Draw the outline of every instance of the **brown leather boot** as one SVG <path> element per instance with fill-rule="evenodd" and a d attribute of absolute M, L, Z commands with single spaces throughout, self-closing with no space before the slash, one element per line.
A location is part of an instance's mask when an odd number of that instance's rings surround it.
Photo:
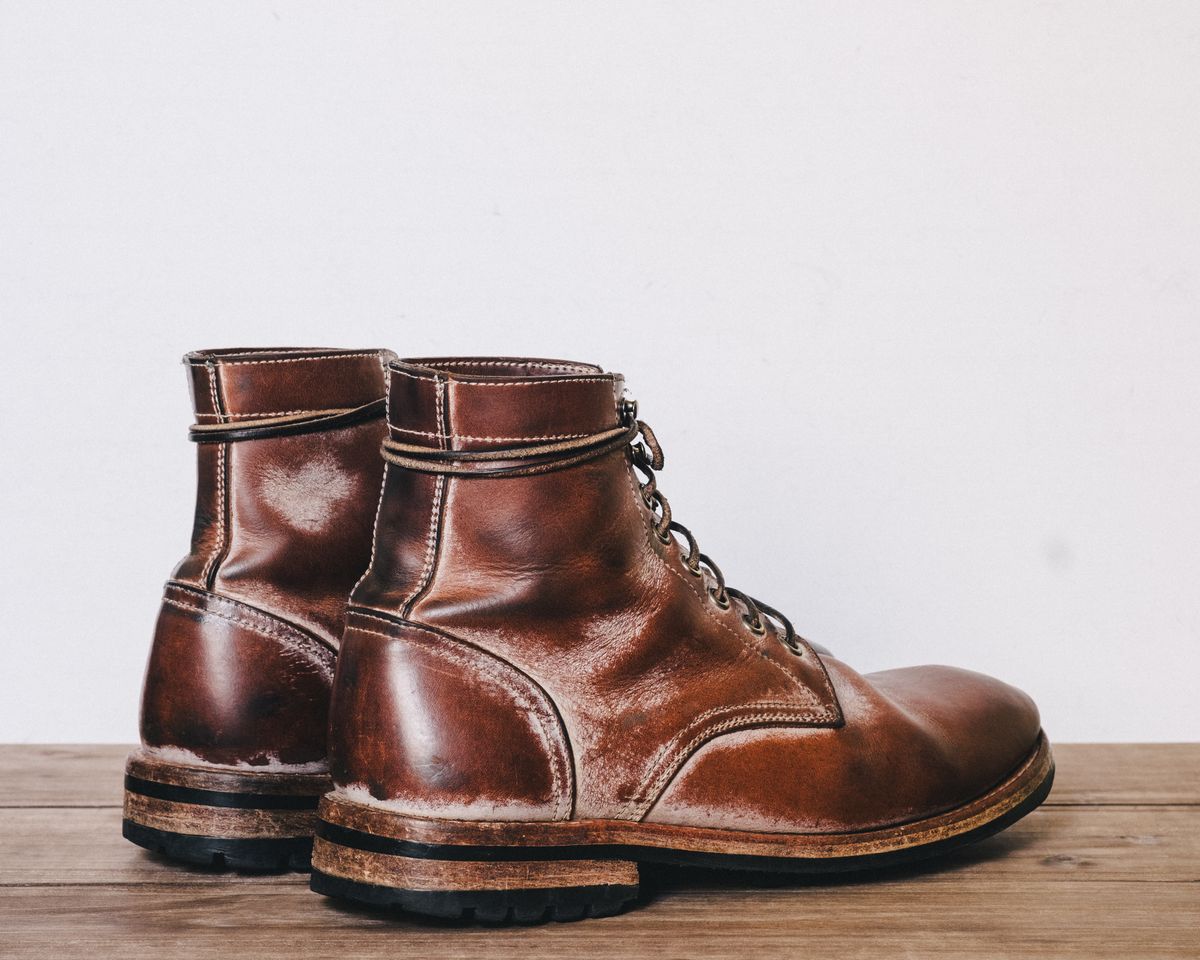
<path fill-rule="evenodd" d="M 489 359 L 392 362 L 386 472 L 371 568 L 354 591 L 338 665 L 330 724 L 330 766 L 335 788 L 320 805 L 311 887 L 321 893 L 438 916 L 498 919 L 572 918 L 615 911 L 638 893 L 638 864 L 651 862 L 799 872 L 848 871 L 924 858 L 996 832 L 1036 808 L 1050 790 L 1053 762 L 1032 701 L 1018 690 L 979 674 L 935 665 L 863 675 L 795 633 L 784 614 L 731 586 L 672 513 L 654 475 L 663 464 L 659 444 L 623 397 L 623 379 L 587 365 L 554 361 Z"/>
<path fill-rule="evenodd" d="M 335 788 L 321 803 L 311 885 L 318 892 L 440 916 L 504 919 L 570 918 L 613 912 L 637 894 L 639 862 L 816 873 L 889 865 L 939 853 L 994 833 L 1033 810 L 1049 792 L 1053 764 L 1034 703 L 1020 691 L 974 672 L 931 666 L 862 675 L 796 634 L 784 614 L 732 587 L 672 513 L 654 478 L 664 459 L 655 436 L 622 398 L 623 379 L 592 366 L 551 361 L 489 359 L 394 362 L 390 366 L 390 441 L 372 565 L 351 598 L 331 709 L 330 765 Z"/>
<path fill-rule="evenodd" d="M 378 446 L 385 436 L 383 364 L 394 355 L 387 352 L 316 349 L 199 351 L 185 356 L 197 419 L 189 434 L 198 445 L 199 481 L 191 550 L 166 583 L 145 681 L 141 715 L 142 748 L 127 761 L 123 832 L 132 842 L 188 862 L 265 869 L 308 866 L 317 799 L 327 787 L 326 728 L 330 688 L 348 594 L 368 564 L 382 469 Z"/>

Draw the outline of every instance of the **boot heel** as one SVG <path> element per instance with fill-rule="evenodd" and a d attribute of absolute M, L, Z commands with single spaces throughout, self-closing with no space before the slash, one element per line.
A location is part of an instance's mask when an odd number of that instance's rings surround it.
<path fill-rule="evenodd" d="M 311 861 L 312 837 L 320 794 L 330 786 L 326 774 L 246 772 L 164 761 L 139 750 L 129 758 L 126 768 L 122 834 L 129 841 L 180 862 L 255 871 L 308 870 Z"/>
<path fill-rule="evenodd" d="M 434 917 L 466 921 L 535 923 L 548 920 L 565 921 L 613 915 L 638 896 L 639 870 L 636 862 L 589 855 L 587 846 L 574 850 L 560 847 L 539 849 L 537 845 L 490 846 L 481 832 L 480 843 L 462 843 L 463 822 L 457 822 L 454 843 L 428 842 L 437 821 L 420 821 L 421 841 L 405 839 L 408 823 L 402 815 L 360 805 L 349 817 L 343 803 L 324 801 L 313 847 L 311 889 L 327 896 Z M 378 832 L 365 830 L 368 820 Z"/>

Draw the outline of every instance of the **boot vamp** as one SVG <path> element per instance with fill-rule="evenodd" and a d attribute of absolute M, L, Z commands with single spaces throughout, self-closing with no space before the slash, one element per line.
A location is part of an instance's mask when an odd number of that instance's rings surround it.
<path fill-rule="evenodd" d="M 941 666 L 922 666 L 861 675 L 832 656 L 824 657 L 846 720 L 840 728 L 769 727 L 735 732 L 710 740 L 689 759 L 646 816 L 648 822 L 744 830 L 812 832 L 849 832 L 901 824 L 937 814 L 981 796 L 1011 773 L 1034 748 L 1041 728 L 1036 706 L 1026 694 L 995 679 L 966 670 Z"/>

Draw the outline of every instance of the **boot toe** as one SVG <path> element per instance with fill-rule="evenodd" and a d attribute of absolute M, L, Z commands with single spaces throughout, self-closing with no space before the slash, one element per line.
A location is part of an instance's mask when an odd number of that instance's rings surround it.
<path fill-rule="evenodd" d="M 1040 733 L 1040 716 L 1034 701 L 1019 689 L 994 678 L 968 670 L 944 666 L 922 666 L 873 673 L 863 678 L 910 720 L 924 742 L 924 749 L 942 770 L 941 779 L 955 802 L 963 802 L 985 793 L 1012 772 L 1034 749 Z"/>
<path fill-rule="evenodd" d="M 861 676 L 834 658 L 824 658 L 846 719 L 837 729 L 785 727 L 737 731 L 711 740 L 690 758 L 650 812 L 648 819 L 676 824 L 748 830 L 839 833 L 881 828 L 934 816 L 982 796 L 1009 776 L 1036 747 L 1041 727 L 1037 709 L 1030 697 L 1005 683 L 974 672 L 942 666 L 914 667 Z"/>

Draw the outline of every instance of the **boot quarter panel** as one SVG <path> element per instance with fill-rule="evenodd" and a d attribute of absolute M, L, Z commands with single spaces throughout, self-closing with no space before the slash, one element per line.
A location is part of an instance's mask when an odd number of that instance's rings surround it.
<path fill-rule="evenodd" d="M 572 814 L 573 787 L 569 747 L 558 716 L 545 692 L 513 666 L 475 646 L 422 626 L 400 622 L 358 609 L 351 611 L 340 657 L 330 737 L 330 769 L 342 795 L 415 815 L 460 820 L 565 820 Z"/>
<path fill-rule="evenodd" d="M 490 651 L 534 679 L 552 698 L 570 737 L 576 775 L 576 816 L 639 819 L 687 757 L 712 736 L 764 723 L 832 726 L 841 722 L 836 698 L 817 657 L 797 658 L 771 637 L 759 638 L 748 632 L 736 610 L 722 610 L 710 601 L 705 582 L 687 572 L 676 547 L 654 536 L 627 457 L 615 454 L 568 471 L 518 479 L 445 478 L 439 513 L 429 518 L 433 546 L 427 585 L 408 610 L 409 617 Z M 564 403 L 554 393 L 546 405 L 505 403 L 504 431 L 489 428 L 484 397 L 501 385 L 452 382 L 443 419 L 449 429 L 428 442 L 476 448 L 512 441 L 512 435 L 552 437 L 570 425 L 561 419 Z M 598 385 L 592 406 L 603 404 L 605 420 L 593 414 L 588 429 L 612 427 L 617 419 L 611 381 Z"/>

